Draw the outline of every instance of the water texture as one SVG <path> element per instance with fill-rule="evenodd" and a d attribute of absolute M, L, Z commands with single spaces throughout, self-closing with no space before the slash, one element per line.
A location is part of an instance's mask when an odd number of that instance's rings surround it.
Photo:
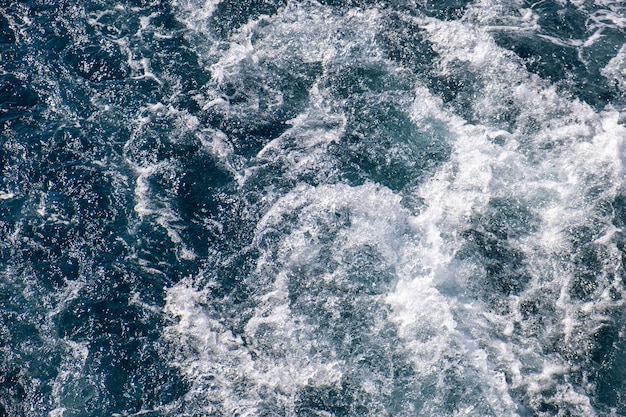
<path fill-rule="evenodd" d="M 239 416 L 626 416 L 626 289 L 624 278 L 626 239 L 626 6 L 620 0 L 444 0 L 317 0 L 102 0 L 0 1 L 0 417 Z"/>

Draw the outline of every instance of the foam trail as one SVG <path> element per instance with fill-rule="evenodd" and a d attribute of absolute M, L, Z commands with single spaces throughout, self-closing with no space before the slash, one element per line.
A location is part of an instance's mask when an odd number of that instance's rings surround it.
<path fill-rule="evenodd" d="M 595 218 L 594 249 L 617 260 L 611 219 L 589 196 L 608 203 L 620 192 L 624 130 L 615 111 L 597 112 L 585 102 L 561 95 L 556 87 L 524 69 L 521 60 L 497 44 L 492 33 L 516 30 L 529 33 L 542 30 L 537 12 L 512 5 L 502 19 L 491 1 L 470 5 L 463 20 L 447 21 L 421 16 L 403 18 L 419 27 L 437 56 L 433 71 L 438 77 L 458 80 L 459 90 L 453 101 L 443 102 L 425 80 L 407 76 L 376 47 L 378 31 L 387 17 L 383 9 L 351 10 L 339 16 L 321 5 L 287 6 L 277 14 L 250 21 L 233 34 L 224 53 L 210 63 L 213 76 L 205 95 L 196 97 L 203 111 L 255 127 L 269 119 L 289 126 L 254 149 L 238 185 L 244 189 L 261 188 L 264 198 L 249 211 L 260 211 L 248 250 L 256 254 L 253 271 L 243 280 L 248 296 L 233 319 L 230 302 L 215 295 L 218 284 L 201 274 L 169 289 L 165 311 L 178 320 L 165 331 L 168 341 L 183 340 L 172 360 L 194 384 L 188 398 L 206 412 L 256 414 L 267 411 L 290 414 L 312 410 L 322 413 L 340 413 L 336 405 L 316 406 L 315 397 L 352 397 L 346 409 L 366 415 L 523 415 L 558 406 L 565 414 L 596 415 L 590 395 L 572 376 L 578 372 L 573 356 L 589 354 L 585 343 L 606 320 L 604 311 L 622 304 L 602 295 L 613 284 L 609 272 L 619 266 L 608 260 L 589 301 L 576 293 L 581 285 L 567 255 L 577 251 L 571 237 L 580 226 Z M 349 89 L 336 74 L 347 68 L 345 55 L 356 57 L 404 87 L 379 93 L 362 83 L 349 98 L 372 108 L 386 107 L 395 93 L 415 131 L 433 133 L 451 145 L 449 157 L 424 178 L 393 190 L 375 170 L 367 180 L 349 185 L 341 180 L 342 157 L 336 150 L 350 134 L 359 137 L 360 114 L 339 97 Z M 275 72 L 294 78 L 294 63 L 320 72 L 306 90 L 306 106 L 295 103 L 289 118 L 274 110 L 288 105 L 279 85 L 268 81 Z M 214 149 L 223 161 L 238 150 L 237 131 L 206 131 L 227 146 Z M 598 38 L 565 41 L 541 35 L 559 47 L 587 47 Z M 400 367 L 405 370 L 402 390 L 387 373 Z M 263 178 L 271 170 L 282 173 L 281 182 Z M 232 84 L 246 94 L 223 94 Z M 422 141 L 419 135 L 400 138 L 392 135 L 393 140 Z M 201 397 L 205 391 L 216 392 L 212 401 Z M 251 72 L 262 81 L 246 83 Z M 336 28 L 343 27 L 346 35 L 337 39 Z M 465 391 L 462 399 L 453 396 L 457 388 Z M 243 381 L 254 389 L 240 390 Z"/>
<path fill-rule="evenodd" d="M 613 111 L 597 114 L 581 102 L 564 100 L 534 77 L 528 76 L 482 32 L 457 23 L 430 20 L 424 22 L 434 46 L 444 58 L 441 63 L 441 72 L 457 71 L 457 61 L 465 62 L 464 71 L 479 71 L 486 81 L 484 95 L 473 103 L 473 115 L 486 125 L 452 123 L 457 140 L 450 160 L 436 176 L 418 191 L 429 207 L 414 221 L 426 239 L 416 252 L 424 261 L 424 273 L 403 278 L 388 300 L 397 312 L 396 320 L 406 337 L 416 344 L 422 306 L 411 301 L 443 298 L 458 331 L 457 341 L 477 347 L 486 360 L 488 370 L 512 380 L 511 386 L 501 385 L 509 404 L 513 404 L 506 392 L 523 390 L 522 401 L 534 408 L 543 402 L 557 404 L 559 409 L 582 415 L 596 415 L 589 398 L 563 376 L 577 371 L 579 365 L 567 359 L 573 354 L 587 355 L 586 341 L 605 323 L 607 311 L 622 304 L 601 294 L 613 285 L 611 274 L 618 267 L 613 236 L 616 231 L 609 216 L 589 199 L 591 193 L 597 202 L 612 201 L 620 190 L 623 171 L 623 142 L 626 132 L 618 122 L 619 115 Z M 597 247 L 607 258 L 593 303 L 574 298 L 572 287 L 578 285 L 567 254 L 575 252 L 570 233 L 593 218 L 597 223 L 594 235 L 607 245 Z M 500 108 L 503 98 L 515 96 L 516 122 L 509 131 L 493 130 L 491 111 Z M 510 271 L 513 281 L 493 287 L 504 298 L 497 300 L 483 287 L 494 284 L 484 276 L 491 273 L 490 280 L 511 279 L 488 271 L 502 271 L 494 256 L 520 259 L 519 270 Z M 489 217 L 502 213 L 493 209 L 495 200 L 505 207 L 509 223 L 504 236 L 493 236 Z M 543 326 L 528 316 L 524 309 L 533 304 L 542 305 L 543 311 L 532 310 L 542 316 Z M 555 355 L 539 354 L 557 340 L 565 344 Z M 530 118 L 542 128 L 529 130 L 526 124 Z M 493 264 L 482 264 L 481 257 Z M 558 392 L 553 396 L 547 392 L 553 389 Z"/>

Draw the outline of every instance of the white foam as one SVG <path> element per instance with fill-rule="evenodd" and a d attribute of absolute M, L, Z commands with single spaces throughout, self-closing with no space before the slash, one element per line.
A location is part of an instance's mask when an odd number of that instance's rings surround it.
<path fill-rule="evenodd" d="M 214 411 L 229 414 L 258 415 L 258 407 L 262 402 L 260 395 L 265 392 L 277 396 L 279 401 L 286 403 L 287 410 L 293 410 L 293 401 L 294 390 L 312 381 L 323 384 L 332 384 L 340 374 L 335 368 L 336 364 L 331 361 L 321 365 L 301 353 L 297 345 L 284 346 L 279 344 L 288 342 L 288 338 L 280 338 L 280 334 L 276 334 L 274 350 L 284 350 L 278 359 L 254 349 L 254 334 L 247 334 L 253 346 L 247 348 L 240 337 L 235 335 L 210 315 L 208 292 L 194 289 L 190 280 L 186 280 L 168 290 L 165 311 L 177 319 L 178 323 L 165 329 L 165 338 L 176 347 L 179 353 L 173 362 L 194 385 L 187 396 L 206 412 Z M 257 318 L 266 324 L 277 323 L 276 328 L 284 328 L 284 336 L 294 329 L 283 327 L 291 321 L 279 310 L 274 311 L 274 317 Z M 237 384 L 245 380 L 250 389 L 242 391 L 237 388 Z M 208 390 L 214 393 L 211 398 L 203 398 Z M 252 319 L 248 325 L 253 328 L 255 323 Z"/>
<path fill-rule="evenodd" d="M 351 10 L 343 16 L 334 15 L 331 9 L 315 3 L 298 4 L 294 2 L 288 4 L 273 17 L 262 16 L 245 24 L 227 40 L 227 51 L 220 53 L 214 47 L 208 54 L 215 60 L 208 65 L 212 77 L 205 97 L 197 96 L 202 109 L 223 111 L 227 114 L 233 113 L 253 115 L 259 111 L 260 93 L 264 101 L 275 100 L 275 106 L 282 106 L 282 92 L 274 89 L 271 82 L 275 74 L 266 74 L 265 67 L 270 63 L 297 77 L 300 75 L 291 68 L 294 63 L 322 63 L 323 67 L 331 68 L 344 65 L 349 57 L 357 54 L 368 60 L 384 60 L 379 48 L 372 47 L 376 42 L 376 28 L 379 24 L 380 14 L 376 8 L 366 11 Z M 235 106 L 221 93 L 223 85 L 230 82 L 236 85 L 250 67 L 255 67 L 257 76 L 261 80 L 268 79 L 260 92 L 247 90 L 248 100 Z M 337 33 L 340 30 L 344 32 L 340 38 Z"/>
<path fill-rule="evenodd" d="M 156 200 L 152 195 L 149 184 L 150 177 L 172 169 L 170 162 L 166 161 L 155 164 L 141 167 L 135 167 L 135 172 L 138 174 L 135 183 L 135 197 L 137 202 L 134 207 L 135 212 L 139 215 L 140 220 L 146 217 L 155 217 L 155 222 L 165 230 L 171 242 L 178 246 L 177 255 L 184 260 L 194 260 L 197 256 L 194 251 L 186 246 L 180 234 L 183 227 L 179 225 L 180 218 L 174 209 L 170 206 L 169 202 L 161 200 Z"/>
<path fill-rule="evenodd" d="M 181 235 L 183 228 L 180 217 L 175 208 L 171 203 L 170 196 L 177 194 L 180 177 L 179 168 L 176 160 L 164 159 L 159 161 L 153 149 L 157 149 L 159 145 L 158 141 L 153 143 L 145 142 L 152 139 L 149 134 L 154 120 L 164 119 L 172 124 L 173 130 L 167 139 L 175 145 L 180 137 L 192 136 L 197 138 L 203 146 L 203 150 L 215 155 L 223 162 L 225 166 L 230 167 L 234 175 L 239 175 L 232 167 L 229 160 L 230 154 L 222 143 L 222 137 L 217 134 L 213 134 L 211 140 L 207 136 L 208 130 L 201 127 L 198 118 L 186 112 L 175 109 L 172 105 L 167 105 L 160 102 L 145 106 L 142 116 L 137 118 L 136 125 L 130 140 L 125 144 L 124 149 L 127 164 L 133 169 L 136 175 L 134 190 L 135 200 L 134 211 L 142 222 L 146 217 L 152 219 L 165 230 L 171 242 L 177 246 L 177 254 L 180 259 L 187 260 L 196 260 L 197 254 L 185 244 Z M 156 195 L 150 184 L 151 179 L 156 176 L 162 176 L 170 185 L 169 194 L 164 195 Z M 204 224 L 209 228 L 221 231 L 221 225 L 214 221 L 208 221 Z M 141 149 L 147 145 L 149 150 Z"/>
<path fill-rule="evenodd" d="M 85 382 L 84 381 L 83 369 L 89 354 L 88 343 L 84 342 L 81 343 L 63 339 L 62 341 L 66 349 L 66 353 L 60 366 L 58 375 L 54 381 L 52 388 L 52 397 L 54 401 L 55 408 L 49 412 L 49 417 L 63 417 L 66 411 L 76 412 L 81 403 L 80 396 L 74 390 L 83 391 Z"/>
<path fill-rule="evenodd" d="M 208 30 L 206 23 L 213 14 L 215 10 L 222 0 L 174 0 L 171 5 L 177 9 L 180 16 L 180 20 L 184 22 L 190 29 L 206 31 Z"/>
<path fill-rule="evenodd" d="M 10 192 L 0 191 L 0 200 L 9 200 L 14 198 L 15 196 L 16 195 L 12 192 Z"/>
<path fill-rule="evenodd" d="M 457 71 L 475 72 L 488 83 L 474 103 L 480 124 L 473 126 L 461 123 L 453 116 L 448 116 L 439 101 L 420 97 L 419 103 L 428 103 L 426 114 L 445 121 L 456 140 L 450 160 L 417 192 L 428 205 L 412 223 L 425 237 L 417 252 L 424 262 L 422 274 L 405 277 L 388 299 L 394 310 L 399 329 L 412 329 L 421 324 L 423 314 L 411 300 L 426 300 L 427 309 L 438 311 L 450 330 L 448 340 L 482 347 L 478 351 L 490 359 L 481 366 L 473 361 L 488 381 L 491 372 L 501 376 L 503 371 L 513 378 L 512 387 L 524 389 L 531 403 L 541 398 L 581 415 L 595 415 L 584 387 L 577 387 L 568 382 L 557 382 L 556 375 L 577 371 L 577 366 L 558 354 L 544 356 L 540 353 L 553 337 L 561 337 L 567 348 L 585 355 L 588 341 L 607 318 L 600 312 L 617 304 L 604 297 L 595 299 L 593 303 L 580 302 L 569 295 L 574 275 L 569 265 L 572 248 L 569 231 L 595 217 L 604 225 L 598 239 L 608 243 L 614 230 L 609 216 L 595 213 L 594 200 L 612 201 L 621 186 L 622 180 L 625 130 L 618 122 L 618 112 L 595 113 L 584 103 L 566 100 L 535 77 L 526 73 L 509 53 L 501 50 L 481 29 L 462 22 L 444 22 L 425 18 L 423 23 L 435 50 L 441 54 L 440 70 L 442 74 L 453 74 Z M 465 229 L 476 227 L 475 220 L 486 212 L 489 201 L 495 197 L 525 201 L 540 225 L 526 237 L 510 237 L 505 241 L 521 252 L 528 260 L 528 270 L 532 276 L 527 290 L 509 298 L 510 313 L 486 314 L 486 306 L 468 304 L 467 297 L 474 291 L 469 284 L 485 273 L 479 266 L 474 271 L 471 260 L 458 269 L 454 256 L 463 243 L 458 234 Z M 544 334 L 535 334 L 535 327 L 525 327 L 524 319 L 518 316 L 519 299 L 534 300 L 537 290 L 550 300 L 557 310 L 536 313 L 548 322 Z M 517 123 L 509 132 L 493 131 L 490 112 L 499 109 L 504 97 L 514 97 L 513 103 L 518 108 Z M 437 294 L 436 287 L 459 286 L 458 294 L 465 294 L 457 300 Z M 498 387 L 494 380 L 492 387 L 509 410 L 515 409 L 504 385 Z M 406 331 L 401 332 L 416 352 L 420 352 L 419 336 Z M 544 363 L 535 370 L 521 370 L 520 363 Z M 444 313 L 430 306 L 430 301 L 439 297 Z M 618 257 L 610 256 L 606 266 L 609 271 L 615 268 Z M 540 129 L 527 130 L 526 119 L 540 124 Z M 547 387 L 555 387 L 557 394 L 551 398 L 544 397 Z M 490 139 L 498 136 L 504 139 L 502 146 L 492 143 Z M 598 285 L 603 287 L 611 284 L 606 278 L 599 278 Z M 494 333 L 494 326 L 505 338 L 504 344 Z M 509 323 L 522 324 L 521 335 Z M 589 193 L 599 189 L 599 195 L 590 200 Z M 413 119 L 423 124 L 424 116 L 420 115 Z M 615 251 L 614 244 L 609 242 L 608 252 Z M 418 90 L 418 95 L 429 95 L 423 90 Z"/>
<path fill-rule="evenodd" d="M 621 29 L 626 28 L 626 18 L 623 12 L 623 4 L 618 0 L 596 0 L 594 5 L 600 6 L 590 16 L 592 21 L 599 27 L 612 27 Z"/>
<path fill-rule="evenodd" d="M 337 255 L 360 245 L 373 245 L 387 258 L 394 260 L 399 243 L 392 231 L 406 226 L 405 215 L 399 207 L 399 198 L 383 188 L 368 183 L 361 187 L 351 188 L 343 185 L 319 187 L 299 186 L 274 204 L 258 225 L 254 243 L 262 252 L 255 275 L 249 284 L 254 292 L 255 307 L 244 329 L 245 346 L 240 337 L 234 335 L 218 321 L 219 315 L 211 318 L 210 295 L 206 290 L 196 290 L 188 279 L 169 290 L 165 311 L 178 319 L 178 323 L 166 329 L 166 338 L 181 344 L 183 350 L 173 362 L 197 385 L 198 393 L 205 389 L 202 382 L 210 375 L 216 375 L 213 385 L 217 391 L 216 408 L 228 413 L 236 410 L 245 414 L 255 415 L 264 402 L 255 393 L 268 392 L 291 413 L 296 405 L 296 395 L 301 387 L 331 387 L 338 384 L 347 370 L 342 357 L 326 356 L 328 340 L 316 341 L 313 334 L 320 329 L 307 323 L 308 319 L 290 307 L 290 272 L 314 260 L 316 251 L 307 241 L 323 238 L 325 232 L 320 223 L 333 222 L 336 211 L 350 210 L 352 227 L 340 230 L 336 239 Z M 284 224 L 284 215 L 298 213 L 298 219 L 289 233 L 281 236 L 279 246 L 265 247 L 262 242 L 263 236 Z M 347 265 L 322 277 L 330 286 L 345 279 Z M 255 388 L 244 395 L 236 390 L 232 382 L 244 378 Z M 345 294 L 335 294 L 338 298 L 325 300 L 326 307 L 332 311 L 339 307 L 332 307 Z M 277 271 L 274 275 L 266 275 L 271 270 Z M 381 205 L 391 208 L 380 210 Z M 323 313 L 311 311 L 311 315 Z M 320 353 L 310 354 L 317 349 Z"/>
<path fill-rule="evenodd" d="M 343 297 L 354 298 L 355 308 L 367 309 L 367 305 L 389 303 L 395 311 L 392 321 L 397 323 L 399 336 L 406 341 L 398 349 L 411 351 L 416 373 L 423 378 L 437 377 L 440 368 L 451 351 L 461 348 L 461 355 L 468 360 L 468 375 L 480 375 L 483 396 L 503 415 L 508 415 L 513 406 L 504 386 L 502 373 L 494 371 L 487 361 L 487 354 L 462 332 L 458 331 L 452 312 L 453 304 L 438 292 L 431 281 L 422 277 L 413 279 L 417 269 L 426 267 L 424 259 L 416 256 L 422 249 L 416 246 L 413 234 L 409 232 L 412 219 L 400 205 L 400 197 L 383 187 L 368 183 L 358 187 L 342 185 L 313 187 L 301 185 L 277 201 L 258 224 L 254 243 L 261 251 L 256 273 L 249 282 L 256 306 L 245 327 L 246 346 L 217 320 L 210 316 L 210 298 L 207 290 L 196 290 L 189 281 L 179 284 L 168 291 L 166 311 L 179 319 L 179 323 L 168 328 L 166 337 L 183 343 L 183 350 L 173 362 L 198 384 L 198 391 L 205 389 L 201 381 L 216 373 L 231 376 L 217 382 L 219 410 L 232 410 L 236 403 L 240 412 L 253 414 L 262 403 L 261 399 L 237 393 L 227 380 L 245 378 L 257 387 L 252 392 L 265 391 L 267 386 L 284 394 L 285 407 L 294 407 L 294 396 L 303 386 L 335 386 L 348 370 L 345 357 L 333 357 L 327 343 L 336 343 L 313 336 L 322 330 L 310 320 L 318 314 L 329 312 L 340 323 L 339 306 Z M 305 299 L 307 317 L 293 310 L 291 274 L 317 262 L 324 237 L 333 226 L 335 214 L 348 212 L 350 219 L 349 228 L 340 227 L 331 244 L 339 267 L 313 279 L 318 279 L 331 289 L 345 280 L 348 266 L 341 264 L 342 254 L 367 246 L 375 247 L 385 260 L 396 267 L 401 278 L 393 294 L 367 297 L 331 292 L 318 299 L 314 293 Z M 279 231 L 279 240 L 274 246 L 265 246 L 262 241 L 265 235 Z M 364 324 L 363 332 L 377 332 Z M 322 311 L 315 311 L 319 302 L 324 306 Z M 470 405 L 480 399 L 467 398 Z M 297 218 L 285 223 L 285 216 Z M 310 356 L 311 349 L 320 353 Z M 376 326 L 385 326 L 384 320 Z M 362 381 L 366 390 L 368 381 Z"/>
<path fill-rule="evenodd" d="M 137 57 L 137 52 L 133 51 L 130 43 L 127 37 L 122 37 L 112 41 L 118 45 L 121 53 L 126 55 L 126 61 L 131 71 L 131 78 L 136 80 L 141 79 L 151 79 L 161 86 L 163 85 L 163 81 L 158 78 L 151 70 L 150 59 L 142 56 Z"/>
<path fill-rule="evenodd" d="M 618 83 L 619 86 L 622 91 L 626 90 L 626 45 L 622 45 L 615 57 L 613 57 L 601 71 L 602 75 Z"/>
<path fill-rule="evenodd" d="M 49 412 L 49 417 L 63 417 L 65 412 L 67 409 L 63 407 L 57 407 Z"/>
<path fill-rule="evenodd" d="M 167 328 L 164 337 L 173 345 L 170 359 L 194 385 L 187 397 L 198 402 L 205 413 L 256 415 L 263 409 L 267 396 L 293 415 L 297 394 L 302 387 L 336 387 L 348 373 L 351 357 L 339 356 L 317 321 L 323 312 L 340 324 L 342 301 L 349 296 L 356 311 L 367 304 L 381 309 L 377 324 L 363 324 L 365 334 L 393 325 L 399 339 L 389 342 L 397 352 L 408 353 L 417 378 L 432 381 L 437 390 L 447 389 L 443 376 L 450 374 L 479 387 L 456 411 L 456 415 L 477 415 L 485 403 L 494 415 L 518 415 L 517 401 L 534 410 L 543 402 L 556 404 L 574 415 L 595 415 L 586 387 L 577 386 L 565 375 L 578 371 L 565 350 L 588 354 L 593 333 L 606 321 L 606 310 L 620 304 L 605 295 L 610 277 L 601 275 L 592 303 L 576 299 L 570 292 L 575 276 L 571 266 L 572 230 L 594 218 L 602 226 L 593 241 L 608 248 L 607 271 L 618 268 L 612 220 L 595 209 L 595 200 L 612 201 L 622 183 L 625 130 L 616 111 L 597 113 L 584 103 L 564 97 L 545 81 L 527 72 L 516 55 L 497 46 L 490 33 L 496 30 L 538 30 L 536 13 L 517 2 L 510 4 L 486 0 L 472 4 L 463 20 L 446 22 L 424 17 L 415 18 L 439 58 L 434 64 L 440 76 L 460 75 L 476 80 L 471 106 L 472 121 L 465 120 L 422 86 L 415 87 L 413 104 L 406 109 L 413 123 L 421 129 L 439 125 L 452 147 L 449 160 L 413 192 L 425 204 L 414 217 L 402 206 L 402 196 L 369 181 L 360 186 L 299 184 L 288 190 L 263 189 L 266 210 L 256 227 L 252 247 L 260 253 L 254 272 L 245 280 L 251 294 L 240 336 L 235 334 L 233 320 L 211 304 L 228 301 L 211 299 L 210 287 L 189 279 L 169 289 L 165 311 L 178 321 Z M 353 58 L 392 66 L 374 46 L 384 10 L 355 10 L 340 15 L 318 4 L 292 2 L 276 15 L 249 22 L 229 39 L 229 48 L 211 64 L 213 79 L 206 94 L 196 97 L 204 110 L 235 114 L 260 111 L 254 97 L 238 107 L 220 93 L 222 85 L 245 76 L 249 66 L 262 72 L 264 61 L 288 68 L 291 62 L 321 62 L 324 74 L 339 69 Z M 348 123 L 331 92 L 315 84 L 310 90 L 309 106 L 290 122 L 291 128 L 265 145 L 238 179 L 241 188 L 266 164 L 281 162 L 289 179 L 297 179 L 302 172 L 334 169 L 328 146 L 339 141 Z M 511 202 L 512 207 L 529 213 L 524 230 L 499 239 L 523 258 L 523 267 L 530 281 L 517 292 L 498 294 L 504 306 L 499 310 L 491 307 L 479 283 L 487 281 L 487 271 L 478 254 L 458 259 L 467 242 L 462 233 L 473 228 L 483 233 L 495 199 Z M 368 297 L 340 292 L 349 274 L 343 255 L 370 247 L 394 273 L 395 285 L 389 292 Z M 205 128 L 202 144 L 223 161 L 233 158 L 233 145 L 223 132 Z M 422 413 L 444 414 L 440 398 L 426 399 Z M 524 304 L 543 302 L 529 318 L 523 315 Z M 366 393 L 377 393 L 372 380 L 358 381 Z M 572 47 L 592 44 L 599 35 L 570 43 Z M 319 261 L 325 251 L 331 251 L 329 267 Z M 280 91 L 262 91 L 280 103 Z M 236 381 L 246 381 L 251 389 L 238 391 Z M 556 339 L 566 345 L 547 354 Z M 509 111 L 513 122 L 505 124 L 500 116 Z M 305 270 L 314 265 L 321 270 L 311 277 Z M 306 278 L 315 278 L 308 288 L 299 281 Z M 293 286 L 302 285 L 302 294 L 294 294 Z M 339 27 L 347 34 L 341 39 L 336 35 Z"/>

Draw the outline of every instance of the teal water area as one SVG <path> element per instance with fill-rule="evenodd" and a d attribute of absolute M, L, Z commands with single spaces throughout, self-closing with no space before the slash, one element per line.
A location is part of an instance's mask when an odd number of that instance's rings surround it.
<path fill-rule="evenodd" d="M 623 177 L 626 75 L 626 8 L 618 1 L 269 1 L 194 0 L 0 1 L 0 416 L 98 417 L 111 416 L 626 416 L 624 245 L 626 214 Z"/>

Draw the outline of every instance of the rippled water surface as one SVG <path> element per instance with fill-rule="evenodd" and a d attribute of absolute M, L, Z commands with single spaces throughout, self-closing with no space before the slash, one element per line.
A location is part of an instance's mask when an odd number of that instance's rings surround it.
<path fill-rule="evenodd" d="M 625 284 L 626 216 L 626 6 L 620 0 L 444 0 L 377 1 L 373 0 L 158 0 L 0 1 L 0 415 L 34 417 L 217 416 L 626 416 L 626 288 Z"/>

